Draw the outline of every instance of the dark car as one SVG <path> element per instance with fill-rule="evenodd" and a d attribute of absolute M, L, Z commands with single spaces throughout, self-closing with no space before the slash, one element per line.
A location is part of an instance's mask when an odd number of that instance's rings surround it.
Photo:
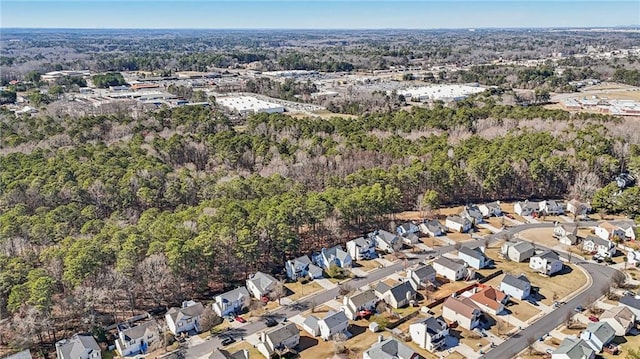
<path fill-rule="evenodd" d="M 223 336 L 225 337 L 221 337 L 221 344 L 224 346 L 226 346 L 230 344 L 235 342 L 235 339 L 229 336 Z"/>
<path fill-rule="evenodd" d="M 267 327 L 272 327 L 277 325 L 277 321 L 271 318 L 270 318 L 266 320 L 265 323 Z"/>
<path fill-rule="evenodd" d="M 574 310 L 574 311 L 579 313 L 583 311 L 585 309 L 581 306 L 577 306 Z"/>

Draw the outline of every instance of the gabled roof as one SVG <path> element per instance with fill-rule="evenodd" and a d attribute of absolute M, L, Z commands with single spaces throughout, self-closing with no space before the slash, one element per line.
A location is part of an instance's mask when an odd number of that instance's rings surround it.
<path fill-rule="evenodd" d="M 421 325 L 425 327 L 428 334 L 434 335 L 438 334 L 447 329 L 447 325 L 442 317 L 435 317 L 431 316 L 431 317 L 415 323 L 412 325 Z"/>
<path fill-rule="evenodd" d="M 389 290 L 391 294 L 397 302 L 407 299 L 407 293 L 411 293 L 409 294 L 413 297 L 415 293 L 415 291 L 408 280 L 400 283 L 389 289 Z"/>
<path fill-rule="evenodd" d="M 278 281 L 272 276 L 268 274 L 258 271 L 249 279 L 246 281 L 253 283 L 260 292 L 263 293 L 267 292 L 270 286 Z"/>
<path fill-rule="evenodd" d="M 415 276 L 421 282 L 425 280 L 427 278 L 436 274 L 435 270 L 431 265 L 425 264 L 427 265 L 421 265 L 412 270 L 412 276 Z"/>
<path fill-rule="evenodd" d="M 501 206 L 499 202 L 497 201 L 492 202 L 486 203 L 483 205 L 490 209 L 500 209 L 501 211 Z"/>
<path fill-rule="evenodd" d="M 63 357 L 58 359 L 76 359 L 80 357 L 84 357 L 87 353 L 100 352 L 100 348 L 95 339 L 92 335 L 84 334 L 75 334 L 74 336 L 68 339 L 62 340 L 56 343 L 56 348 L 59 349 Z"/>
<path fill-rule="evenodd" d="M 614 224 L 610 222 L 603 222 L 598 224 L 598 227 L 608 230 L 610 232 L 616 231 L 615 230 L 619 227 Z"/>
<path fill-rule="evenodd" d="M 299 335 L 300 332 L 297 326 L 293 323 L 289 323 L 276 329 L 266 333 L 266 335 L 270 340 L 276 346 L 282 342 L 294 336 Z"/>
<path fill-rule="evenodd" d="M 397 242 L 398 240 L 398 236 L 387 231 L 383 230 L 378 230 L 380 231 L 374 232 L 374 236 L 378 239 L 383 241 L 388 244 L 391 245 Z"/>
<path fill-rule="evenodd" d="M 439 221 L 435 219 L 430 219 L 432 220 L 426 220 L 422 223 L 432 232 L 443 231 L 446 231 L 446 227 Z"/>
<path fill-rule="evenodd" d="M 567 232 L 571 232 L 575 231 L 578 227 L 577 224 L 573 223 L 561 223 L 556 226 L 562 228 L 563 230 Z"/>
<path fill-rule="evenodd" d="M 613 245 L 613 242 L 601 238 L 596 236 L 595 236 L 590 235 L 585 238 L 584 242 L 588 242 L 590 241 L 594 243 L 596 245 L 607 247 L 609 247 Z"/>
<path fill-rule="evenodd" d="M 472 318 L 475 311 L 481 311 L 479 307 L 468 298 L 449 297 L 444 301 L 443 307 L 446 307 L 463 316 L 468 318 Z"/>
<path fill-rule="evenodd" d="M 247 298 L 249 297 L 249 293 L 246 288 L 245 286 L 242 286 L 237 288 L 219 295 L 215 298 L 221 298 L 219 299 L 223 302 L 233 302 L 238 300 L 242 298 Z"/>
<path fill-rule="evenodd" d="M 518 202 L 515 204 L 520 204 L 522 208 L 526 208 L 534 210 L 539 210 L 539 202 L 529 201 L 526 201 L 522 202 Z"/>
<path fill-rule="evenodd" d="M 498 310 L 502 304 L 503 301 L 507 299 L 507 295 L 500 291 L 492 287 L 487 287 L 469 297 L 470 299 L 477 303 L 484 305 L 494 310 Z"/>
<path fill-rule="evenodd" d="M 27 349 L 8 356 L 3 359 L 32 359 L 31 353 L 29 349 Z"/>
<path fill-rule="evenodd" d="M 590 332 L 594 336 L 602 343 L 606 344 L 609 340 L 615 336 L 615 330 L 610 324 L 605 321 L 598 321 L 600 322 L 591 323 L 587 325 L 585 331 Z"/>
<path fill-rule="evenodd" d="M 309 328 L 310 328 L 315 331 L 318 327 L 318 323 L 319 319 L 316 317 L 312 315 L 310 315 L 304 320 L 302 325 L 306 326 Z"/>
<path fill-rule="evenodd" d="M 336 258 L 342 262 L 348 257 L 350 256 L 349 253 L 342 249 L 343 248 L 339 245 L 338 245 L 325 250 L 324 249 L 325 256 L 326 254 L 327 259 L 331 261 L 334 258 Z"/>
<path fill-rule="evenodd" d="M 638 296 L 627 295 L 622 297 L 619 301 L 619 303 L 624 304 L 632 308 L 636 309 L 640 309 L 640 297 Z"/>
<path fill-rule="evenodd" d="M 363 305 L 372 301 L 377 301 L 378 299 L 373 290 L 369 289 L 358 293 L 353 295 L 349 298 L 350 302 L 357 308 L 361 307 Z"/>
<path fill-rule="evenodd" d="M 310 259 L 307 255 L 304 255 L 297 258 L 290 260 L 289 261 L 292 266 L 297 270 L 305 269 L 306 268 L 311 264 L 311 260 Z"/>
<path fill-rule="evenodd" d="M 374 246 L 374 242 L 370 239 L 366 239 L 363 237 L 359 237 L 349 241 L 355 243 L 357 247 L 364 248 L 369 248 L 373 246 Z"/>
<path fill-rule="evenodd" d="M 183 318 L 187 318 L 187 319 L 199 316 L 204 312 L 204 307 L 202 303 L 198 302 L 193 304 L 186 307 L 181 308 L 171 307 L 167 313 L 171 318 L 171 319 L 175 324 Z"/>
<path fill-rule="evenodd" d="M 613 318 L 618 322 L 624 327 L 630 326 L 628 325 L 634 322 L 635 316 L 633 312 L 627 307 L 623 306 L 619 306 L 617 307 L 611 308 L 602 313 L 600 317 L 601 320 L 609 318 Z"/>
<path fill-rule="evenodd" d="M 547 250 L 533 257 L 538 257 L 542 259 L 551 260 L 560 260 L 559 254 L 554 251 L 550 250 Z"/>
<path fill-rule="evenodd" d="M 388 339 L 375 343 L 366 351 L 369 357 L 379 359 L 425 359 L 409 347 L 393 338 L 388 338 Z"/>
<path fill-rule="evenodd" d="M 512 275 L 508 274 L 503 278 L 502 282 L 515 288 L 523 290 L 530 286 L 530 283 L 527 277 L 523 274 L 517 277 L 516 277 Z"/>
<path fill-rule="evenodd" d="M 581 359 L 588 358 L 595 354 L 592 348 L 583 340 L 573 337 L 566 337 L 558 348 L 554 350 L 553 354 L 562 354 L 566 355 L 569 359 Z"/>
<path fill-rule="evenodd" d="M 434 262 L 446 268 L 453 270 L 457 272 L 458 270 L 466 268 L 464 264 L 464 261 L 460 260 L 455 260 L 447 257 L 441 256 L 434 261 Z"/>
<path fill-rule="evenodd" d="M 531 250 L 535 250 L 535 248 L 533 244 L 529 242 L 525 241 L 520 241 L 516 243 L 508 243 L 507 245 L 515 250 L 519 253 L 524 253 Z"/>
<path fill-rule="evenodd" d="M 416 230 L 417 226 L 414 223 L 410 222 L 406 222 L 399 226 L 406 232 L 408 232 L 412 230 Z"/>
<path fill-rule="evenodd" d="M 344 323 L 348 322 L 348 319 L 345 314 L 344 311 L 340 310 L 340 311 L 333 312 L 335 311 L 329 311 L 326 316 L 322 319 L 320 320 L 323 321 L 327 326 L 327 327 L 331 329 L 339 326 L 344 324 Z"/>
<path fill-rule="evenodd" d="M 153 320 L 125 329 L 119 331 L 124 335 L 125 340 L 128 341 L 139 339 L 149 335 L 152 333 L 154 334 L 159 332 L 157 322 L 154 320 Z"/>
<path fill-rule="evenodd" d="M 460 224 L 464 226 L 471 224 L 471 222 L 466 218 L 461 217 L 457 215 L 452 215 L 454 216 L 449 216 L 445 219 L 447 220 L 455 223 Z"/>
<path fill-rule="evenodd" d="M 385 283 L 383 282 L 379 282 L 376 287 L 375 290 L 377 292 L 382 294 L 389 290 L 391 287 Z"/>
<path fill-rule="evenodd" d="M 459 250 L 459 253 L 463 254 L 476 259 L 481 260 L 487 259 L 486 255 L 478 248 L 461 247 Z"/>

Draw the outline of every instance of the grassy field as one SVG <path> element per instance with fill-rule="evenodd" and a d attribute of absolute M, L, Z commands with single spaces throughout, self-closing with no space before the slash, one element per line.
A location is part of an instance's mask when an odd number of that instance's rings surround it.
<path fill-rule="evenodd" d="M 560 244 L 557 239 L 553 237 L 553 228 L 535 228 L 522 231 L 518 235 L 520 238 L 551 248 Z"/>
<path fill-rule="evenodd" d="M 303 285 L 299 282 L 285 283 L 285 287 L 294 293 L 286 298 L 293 300 L 301 299 L 300 298 L 322 290 L 323 288 L 322 286 L 313 281 Z"/>
<path fill-rule="evenodd" d="M 364 271 L 369 272 L 375 269 L 379 269 L 380 263 L 374 260 L 361 260 L 363 261 L 358 261 L 354 267 Z"/>
<path fill-rule="evenodd" d="M 519 301 L 511 298 L 510 302 L 513 303 L 506 308 L 511 311 L 512 315 L 518 319 L 525 322 L 540 313 L 541 311 L 528 302 L 526 301 Z"/>
<path fill-rule="evenodd" d="M 248 350 L 249 354 L 249 358 L 263 358 L 264 356 L 255 348 L 249 343 L 245 341 L 241 341 L 232 345 L 225 349 L 230 353 L 233 353 L 244 349 Z"/>
<path fill-rule="evenodd" d="M 446 297 L 454 292 L 467 286 L 471 284 L 463 281 L 457 281 L 455 282 L 451 282 L 444 284 L 439 287 L 437 291 L 430 293 L 430 297 L 433 299 Z M 442 283 L 447 280 L 441 277 L 437 277 L 437 281 Z M 421 293 L 424 294 L 424 291 Z"/>
<path fill-rule="evenodd" d="M 489 340 L 485 338 L 478 335 L 478 334 L 463 328 L 458 327 L 454 329 L 450 329 L 450 335 L 451 335 L 459 339 L 460 343 L 464 344 L 476 351 L 485 346 L 489 344 Z"/>

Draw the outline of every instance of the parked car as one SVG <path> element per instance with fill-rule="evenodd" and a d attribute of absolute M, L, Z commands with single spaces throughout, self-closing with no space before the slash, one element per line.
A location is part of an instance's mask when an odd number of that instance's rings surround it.
<path fill-rule="evenodd" d="M 246 323 L 246 320 L 240 316 L 236 316 L 235 319 L 237 321 L 240 323 Z"/>
<path fill-rule="evenodd" d="M 592 315 L 593 316 L 589 316 L 588 319 L 593 322 L 598 322 L 599 320 L 600 319 L 596 317 Z"/>
<path fill-rule="evenodd" d="M 373 313 L 369 310 L 362 310 L 358 312 L 358 316 L 362 318 L 365 318 L 371 315 Z"/>
<path fill-rule="evenodd" d="M 265 322 L 266 326 L 268 327 L 272 327 L 277 325 L 277 321 L 272 318 L 268 318 Z"/>
<path fill-rule="evenodd" d="M 230 344 L 235 342 L 235 339 L 233 337 L 229 336 L 223 336 L 221 342 L 222 345 L 225 346 L 226 346 Z"/>
<path fill-rule="evenodd" d="M 581 306 L 577 306 L 574 310 L 575 312 L 579 313 L 583 311 L 585 309 Z"/>

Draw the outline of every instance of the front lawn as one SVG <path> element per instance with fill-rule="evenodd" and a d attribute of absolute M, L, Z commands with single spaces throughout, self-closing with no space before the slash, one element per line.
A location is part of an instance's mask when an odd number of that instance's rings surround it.
<path fill-rule="evenodd" d="M 323 287 L 315 282 L 316 281 L 311 281 L 305 284 L 296 281 L 291 283 L 285 283 L 285 287 L 294 293 L 286 297 L 293 301 L 294 301 L 303 297 L 317 292 L 323 289 Z"/>

